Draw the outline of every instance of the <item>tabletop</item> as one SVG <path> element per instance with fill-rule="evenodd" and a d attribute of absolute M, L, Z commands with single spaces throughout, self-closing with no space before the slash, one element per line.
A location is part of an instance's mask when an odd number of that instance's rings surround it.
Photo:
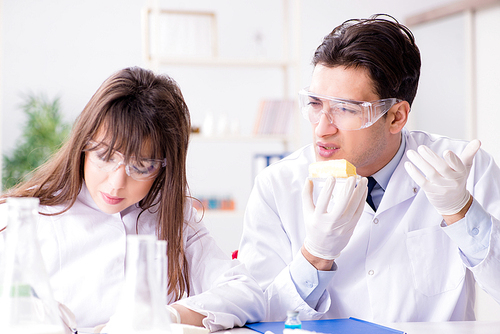
<path fill-rule="evenodd" d="M 380 325 L 399 330 L 409 334 L 432 334 L 436 333 L 443 334 L 500 334 L 500 321 L 452 321 L 448 322 L 419 322 L 397 323 L 380 323 Z M 258 333 L 248 328 L 233 328 L 233 329 L 216 332 L 222 334 L 247 334 Z M 276 334 L 283 334 L 281 333 L 273 333 Z"/>

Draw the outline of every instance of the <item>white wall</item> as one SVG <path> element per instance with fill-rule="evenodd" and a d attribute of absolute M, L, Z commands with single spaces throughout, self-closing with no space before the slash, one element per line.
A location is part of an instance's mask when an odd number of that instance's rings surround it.
<path fill-rule="evenodd" d="M 421 77 L 417 94 L 410 116 L 412 129 L 421 129 L 455 138 L 467 139 L 466 112 L 466 42 L 464 36 L 466 26 L 464 15 L 456 15 L 450 17 L 411 28 L 414 34 L 421 53 L 422 63 Z"/>
<path fill-rule="evenodd" d="M 477 78 L 477 108 L 479 112 L 477 119 L 477 126 L 478 138 L 482 141 L 484 149 L 493 154 L 497 163 L 500 163 L 500 145 L 498 145 L 500 138 L 498 127 L 500 123 L 500 106 L 497 102 L 500 90 L 500 64 L 497 57 L 500 53 L 500 6 L 496 6 L 487 10 L 482 10 L 477 13 L 476 18 L 476 46 L 478 51 L 476 60 Z"/>
<path fill-rule="evenodd" d="M 24 118 L 19 108 L 23 95 L 34 93 L 43 93 L 50 97 L 60 96 L 67 121 L 72 121 L 81 110 L 103 80 L 113 72 L 123 67 L 133 65 L 142 65 L 140 9 L 146 2 L 134 0 L 107 1 L 91 0 L 87 1 L 59 0 L 27 0 L 13 1 L 4 1 L 1 21 L 3 34 L 2 55 L 3 63 L 1 76 L 2 84 L 2 102 L 1 109 L 3 118 L 2 133 L 3 153 L 9 152 L 18 138 Z"/>

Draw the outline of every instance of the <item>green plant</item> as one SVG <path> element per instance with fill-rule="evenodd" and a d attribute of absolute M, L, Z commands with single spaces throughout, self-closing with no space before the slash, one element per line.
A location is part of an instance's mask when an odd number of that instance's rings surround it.
<path fill-rule="evenodd" d="M 69 124 L 64 123 L 60 111 L 60 102 L 58 97 L 51 101 L 43 95 L 29 95 L 22 107 L 23 112 L 26 114 L 27 118 L 21 137 L 11 154 L 3 156 L 3 161 L 2 184 L 4 190 L 10 188 L 27 177 L 29 177 L 29 173 L 42 164 L 59 148 L 69 133 L 70 128 Z"/>

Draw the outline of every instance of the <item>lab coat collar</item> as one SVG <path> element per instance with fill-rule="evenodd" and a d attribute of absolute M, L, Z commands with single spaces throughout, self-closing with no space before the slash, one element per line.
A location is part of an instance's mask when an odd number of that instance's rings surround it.
<path fill-rule="evenodd" d="M 399 164 L 405 152 L 406 142 L 406 138 L 402 133 L 401 137 L 401 141 L 400 146 L 397 152 L 390 162 L 380 170 L 372 175 L 372 176 L 377 182 L 384 191 L 387 189 L 387 186 L 395 170 Z"/>
<path fill-rule="evenodd" d="M 87 187 L 86 186 L 85 182 L 83 182 L 81 190 L 77 197 L 77 200 L 81 202 L 85 205 L 91 208 L 96 210 L 101 211 L 97 205 L 94 201 Z"/>
<path fill-rule="evenodd" d="M 405 127 L 402 132 L 402 142 L 405 146 L 398 163 L 388 181 L 384 195 L 377 211 L 377 215 L 388 209 L 401 203 L 413 197 L 418 193 L 419 187 L 411 177 L 407 173 L 404 166 L 405 162 L 410 160 L 406 157 L 406 152 L 410 149 L 415 150 L 418 145 L 412 138 L 409 132 Z"/>

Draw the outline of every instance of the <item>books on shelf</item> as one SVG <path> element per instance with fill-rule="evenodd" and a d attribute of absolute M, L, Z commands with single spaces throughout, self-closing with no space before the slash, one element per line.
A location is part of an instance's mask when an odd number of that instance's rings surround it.
<path fill-rule="evenodd" d="M 202 212 L 205 210 L 222 210 L 235 211 L 235 200 L 230 196 L 196 196 L 192 202 L 194 208 L 200 212 Z"/>
<path fill-rule="evenodd" d="M 293 113 L 296 112 L 295 101 L 290 99 L 276 99 L 272 100 L 265 100 L 261 101 L 254 126 L 254 134 L 265 135 L 284 135 L 289 133 L 291 124 L 292 124 Z"/>

